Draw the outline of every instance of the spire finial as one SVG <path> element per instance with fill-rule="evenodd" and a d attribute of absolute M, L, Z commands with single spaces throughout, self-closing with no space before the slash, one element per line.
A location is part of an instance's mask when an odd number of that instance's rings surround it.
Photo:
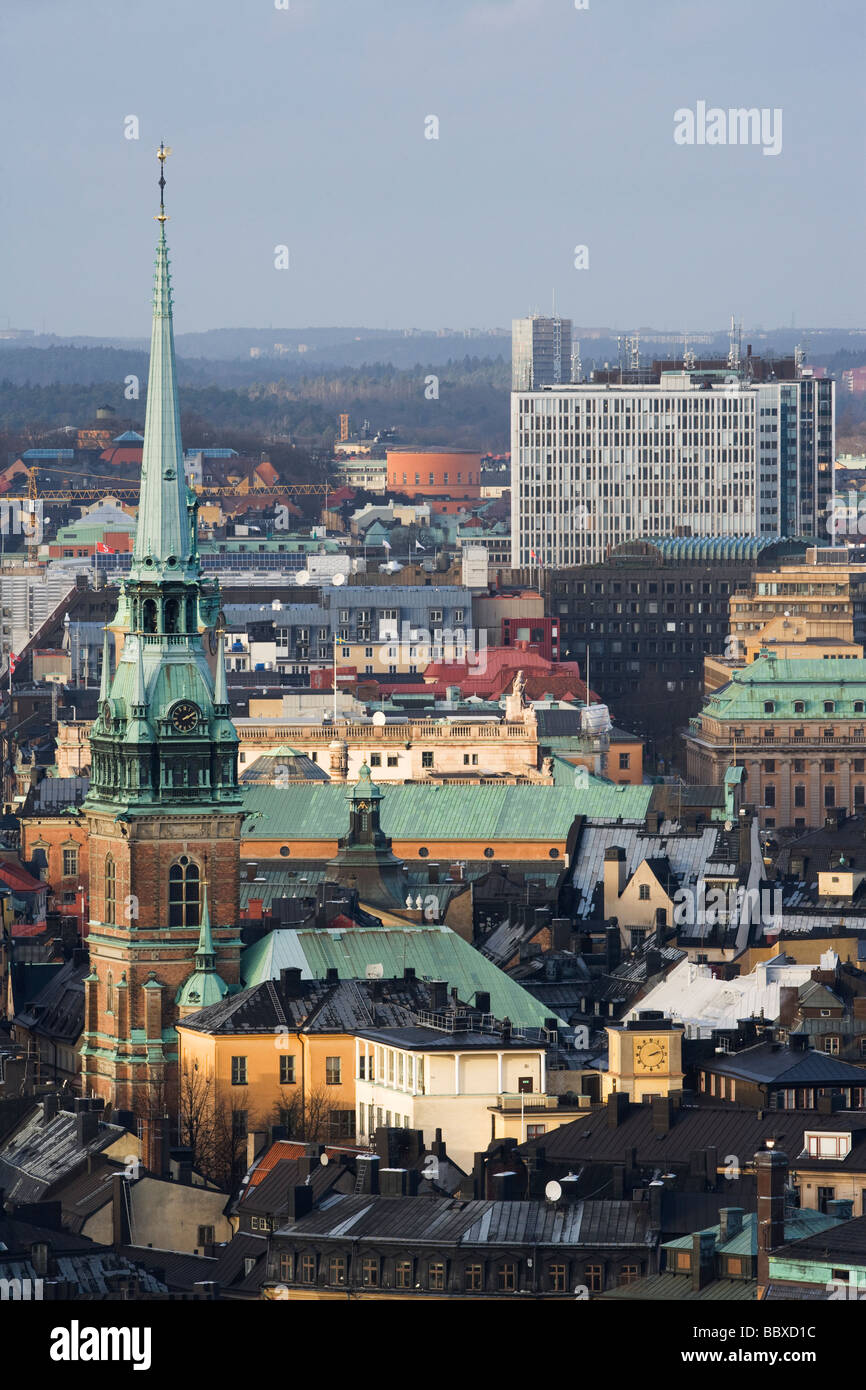
<path fill-rule="evenodd" d="M 161 222 L 164 231 L 164 224 L 167 219 L 164 206 L 164 194 L 165 180 L 164 175 L 165 159 L 172 153 L 172 149 L 161 142 L 157 153 L 157 157 L 160 162 L 160 177 L 159 181 L 160 195 L 160 212 L 155 219 Z"/>

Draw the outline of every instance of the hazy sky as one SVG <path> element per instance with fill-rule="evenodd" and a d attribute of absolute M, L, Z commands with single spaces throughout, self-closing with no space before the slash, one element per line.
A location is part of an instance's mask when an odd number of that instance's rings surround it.
<path fill-rule="evenodd" d="M 2 196 L 3 292 L 0 323 L 64 333 L 141 335 L 148 326 L 159 139 L 171 144 L 167 193 L 177 331 L 229 326 L 360 324 L 388 327 L 503 326 L 514 316 L 552 303 L 583 325 L 723 326 L 733 311 L 748 324 L 863 326 L 866 3 L 854 0 L 591 0 L 584 11 L 571 0 L 290 0 L 286 11 L 270 0 L 4 0 L 2 19 L 4 126 Z M 752 145 L 676 145 L 674 111 L 706 106 L 782 109 L 782 149 L 775 157 Z M 274 246 L 289 246 L 290 269 L 274 269 Z M 589 270 L 574 269 L 574 246 L 589 247 Z M 140 119 L 140 139 L 124 138 L 124 118 Z M 425 117 L 439 118 L 439 140 L 425 139 Z"/>

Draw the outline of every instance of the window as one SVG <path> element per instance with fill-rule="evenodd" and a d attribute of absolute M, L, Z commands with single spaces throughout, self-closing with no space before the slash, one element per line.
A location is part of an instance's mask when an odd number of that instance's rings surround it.
<path fill-rule="evenodd" d="M 775 807 L 776 803 L 776 789 L 774 785 L 770 784 L 765 787 L 765 806 L 770 807 Z"/>
<path fill-rule="evenodd" d="M 619 753 L 619 770 L 628 770 L 630 766 L 630 753 Z"/>
<path fill-rule="evenodd" d="M 501 1262 L 497 1268 L 497 1289 L 501 1291 L 512 1291 L 516 1289 L 517 1271 L 517 1267 L 515 1263 L 511 1262 Z"/>
<path fill-rule="evenodd" d="M 370 768 L 377 767 L 375 768 L 381 767 L 381 754 L 377 753 L 371 753 L 369 761 Z"/>
<path fill-rule="evenodd" d="M 794 714 L 805 714 L 805 703 L 801 701 L 794 701 Z"/>
<path fill-rule="evenodd" d="M 465 1290 L 471 1292 L 481 1292 L 483 1287 L 483 1270 L 481 1264 L 468 1264 L 465 1268 L 464 1283 Z"/>
<path fill-rule="evenodd" d="M 231 1060 L 231 1085 L 247 1085 L 247 1056 L 233 1056 Z"/>
<path fill-rule="evenodd" d="M 833 701 L 825 701 L 823 707 L 824 713 L 830 713 L 834 712 L 835 706 Z"/>
<path fill-rule="evenodd" d="M 197 1242 L 197 1246 L 201 1247 L 206 1245 L 213 1244 L 215 1240 L 215 1229 L 213 1225 L 198 1226 Z"/>
<path fill-rule="evenodd" d="M 376 1257 L 365 1257 L 362 1261 L 362 1282 L 364 1286 L 371 1287 L 376 1287 L 379 1283 L 379 1259 Z"/>
<path fill-rule="evenodd" d="M 293 1275 L 293 1259 L 291 1254 L 281 1254 L 279 1257 L 279 1278 L 281 1282 L 291 1282 Z"/>
<path fill-rule="evenodd" d="M 78 871 L 78 852 L 77 848 L 63 848 L 63 877 L 71 877 L 77 875 Z"/>
<path fill-rule="evenodd" d="M 806 803 L 806 785 L 798 784 L 794 786 L 794 805 L 798 807 L 805 807 Z"/>
<path fill-rule="evenodd" d="M 597 1293 L 602 1292 L 602 1265 L 593 1264 L 585 1266 L 584 1281 L 583 1281 L 590 1293 Z"/>
<path fill-rule="evenodd" d="M 395 1287 L 406 1289 L 412 1287 L 412 1276 L 413 1270 L 412 1261 L 408 1260 L 397 1260 L 395 1264 Z"/>
<path fill-rule="evenodd" d="M 312 1255 L 301 1255 L 299 1263 L 299 1281 L 306 1284 L 314 1284 L 316 1276 L 316 1257 Z"/>
<path fill-rule="evenodd" d="M 818 1186 L 817 1193 L 818 1210 L 824 1214 L 827 1214 L 827 1204 L 835 1199 L 835 1189 L 832 1187 L 826 1187 Z"/>
<path fill-rule="evenodd" d="M 245 1140 L 248 1134 L 248 1112 L 245 1110 L 233 1110 L 232 1115 L 232 1136 L 234 1141 L 239 1142 Z"/>
<path fill-rule="evenodd" d="M 280 1068 L 280 1085 L 290 1085 L 295 1084 L 296 1080 L 295 1063 L 296 1060 L 294 1055 L 288 1056 L 281 1056 L 279 1060 Z"/>
<path fill-rule="evenodd" d="M 566 1264 L 556 1263 L 548 1265 L 548 1287 L 550 1291 L 559 1292 L 564 1292 L 566 1288 Z"/>
<path fill-rule="evenodd" d="M 200 927 L 199 891 L 200 875 L 198 866 L 183 855 L 179 860 L 169 868 L 169 927 Z"/>
<path fill-rule="evenodd" d="M 835 806 L 835 787 L 832 785 L 826 785 L 824 789 L 824 806 L 830 808 Z"/>
<path fill-rule="evenodd" d="M 398 761 L 399 761 L 397 756 L 389 755 L 387 758 L 387 766 L 390 768 L 396 768 L 398 765 Z"/>
<path fill-rule="evenodd" d="M 339 1056 L 326 1057 L 326 1085 L 341 1085 L 341 1075 L 342 1061 Z"/>
<path fill-rule="evenodd" d="M 625 1286 L 636 1282 L 640 1276 L 639 1266 L 633 1264 L 623 1265 L 620 1271 L 618 1281 L 619 1286 Z"/>
<path fill-rule="evenodd" d="M 639 887 L 639 899 L 642 901 L 648 901 L 650 898 L 650 886 L 647 884 L 641 884 Z"/>
<path fill-rule="evenodd" d="M 110 970 L 107 977 L 106 996 L 106 1013 L 113 1014 L 115 1010 L 115 989 L 113 979 L 113 975 Z"/>
<path fill-rule="evenodd" d="M 422 751 L 422 768 L 433 769 L 433 751 Z"/>
<path fill-rule="evenodd" d="M 445 1266 L 444 1262 L 439 1261 L 437 1262 L 431 1262 L 428 1266 L 427 1288 L 431 1290 L 444 1290 L 445 1286 Z"/>
<path fill-rule="evenodd" d="M 527 1124 L 526 1128 L 527 1140 L 535 1139 L 546 1133 L 546 1125 L 537 1123 L 535 1124 Z"/>
<path fill-rule="evenodd" d="M 109 854 L 105 861 L 105 923 L 112 925 L 116 925 L 116 868 L 113 856 Z"/>
<path fill-rule="evenodd" d="M 330 1256 L 328 1266 L 328 1283 L 332 1285 L 341 1285 L 346 1283 L 346 1260 L 344 1256 Z"/>
<path fill-rule="evenodd" d="M 838 1035 L 827 1035 L 824 1039 L 824 1044 L 823 1049 L 826 1054 L 838 1055 L 840 1047 L 840 1039 Z"/>

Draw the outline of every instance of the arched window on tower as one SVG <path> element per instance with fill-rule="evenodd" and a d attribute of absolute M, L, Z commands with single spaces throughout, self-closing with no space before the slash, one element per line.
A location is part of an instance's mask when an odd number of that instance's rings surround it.
<path fill-rule="evenodd" d="M 112 1014 L 115 1012 L 115 989 L 112 972 L 110 970 L 107 977 L 106 1000 L 106 1012 Z"/>
<path fill-rule="evenodd" d="M 198 927 L 200 923 L 199 893 L 200 889 L 200 874 L 198 866 L 183 855 L 169 870 L 169 927 Z"/>
<path fill-rule="evenodd" d="M 104 895 L 105 899 L 105 923 L 112 925 L 116 925 L 116 868 L 114 858 L 110 853 L 106 858 L 105 863 Z"/>
<path fill-rule="evenodd" d="M 172 634 L 177 633 L 179 629 L 179 600 L 176 598 L 169 598 L 165 604 L 165 632 Z"/>
<path fill-rule="evenodd" d="M 143 606 L 143 631 L 146 633 L 155 633 L 157 630 L 157 608 L 155 599 L 145 599 Z"/>
<path fill-rule="evenodd" d="M 195 599 L 189 595 L 186 600 L 186 633 L 194 633 L 196 629 Z"/>

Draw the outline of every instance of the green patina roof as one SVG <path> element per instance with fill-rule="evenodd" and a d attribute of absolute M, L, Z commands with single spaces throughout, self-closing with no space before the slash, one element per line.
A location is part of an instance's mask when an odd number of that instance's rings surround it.
<path fill-rule="evenodd" d="M 824 1231 L 843 1223 L 838 1219 L 813 1210 L 800 1209 L 788 1214 L 785 1219 L 784 1234 L 786 1242 L 795 1241 Z M 757 1216 L 753 1213 L 745 1213 L 743 1219 L 743 1230 L 725 1243 L 719 1243 L 720 1225 L 705 1228 L 698 1234 L 715 1235 L 717 1252 L 732 1256 L 743 1255 L 757 1255 Z M 663 1243 L 660 1248 L 666 1250 L 691 1249 L 693 1238 L 691 1234 Z"/>
<path fill-rule="evenodd" d="M 864 710 L 854 711 L 855 702 L 866 702 L 866 659 L 846 659 L 842 658 L 782 660 L 770 656 L 758 658 L 750 665 L 735 671 L 730 682 L 712 695 L 705 703 L 702 714 L 723 721 L 736 721 L 752 719 L 815 719 L 864 717 Z M 835 707 L 833 711 L 824 711 L 825 701 L 832 701 Z M 794 702 L 802 702 L 805 709 L 795 712 Z M 772 711 L 765 710 L 764 706 L 769 701 L 775 706 Z"/>
<path fill-rule="evenodd" d="M 589 775 L 585 788 L 574 786 L 429 785 L 409 784 L 389 786 L 381 798 L 381 830 L 394 840 L 506 840 L 547 841 L 565 839 L 577 815 L 606 820 L 643 821 L 653 789 L 645 785 L 619 787 Z M 304 783 L 281 786 L 245 785 L 244 799 L 247 812 L 259 814 L 244 834 L 251 839 L 336 839 L 347 831 L 346 786 L 337 783 Z"/>
<path fill-rule="evenodd" d="M 382 964 L 384 978 L 401 978 L 406 967 L 414 968 L 419 978 L 443 980 L 456 987 L 461 1000 L 471 1001 L 477 991 L 489 992 L 493 1015 L 523 1027 L 541 1027 L 556 1011 L 534 999 L 525 989 L 449 928 L 441 925 L 398 928 L 274 930 L 241 954 L 241 974 L 246 987 L 279 977 L 281 968 L 300 967 L 303 978 L 325 978 L 328 967 L 338 969 L 340 979 L 365 978 L 367 965 Z"/>

